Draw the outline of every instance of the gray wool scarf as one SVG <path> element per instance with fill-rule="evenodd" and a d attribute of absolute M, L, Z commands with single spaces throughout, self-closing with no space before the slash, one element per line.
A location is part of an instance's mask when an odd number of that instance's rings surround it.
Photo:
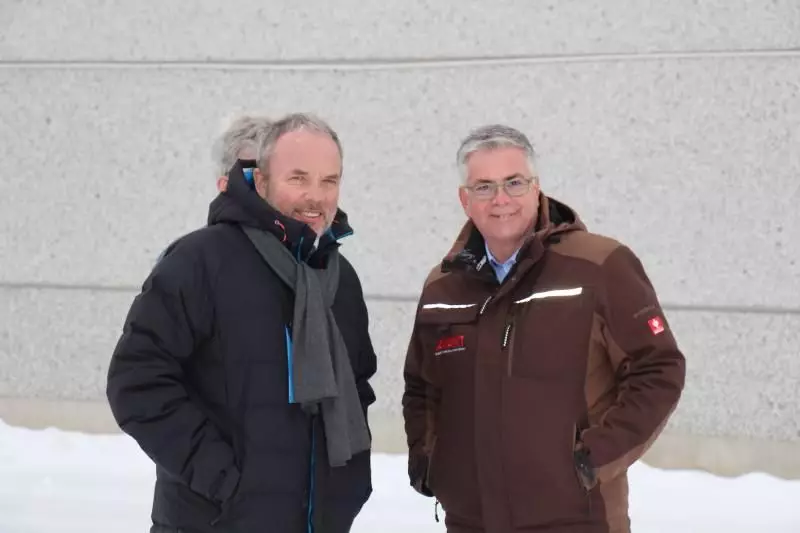
<path fill-rule="evenodd" d="M 332 250 L 325 269 L 314 269 L 304 261 L 297 260 L 287 248 L 272 234 L 251 227 L 241 226 L 266 263 L 295 294 L 292 329 L 292 370 L 290 387 L 293 387 L 294 402 L 301 404 L 304 411 L 313 414 L 321 410 L 326 439 L 329 463 L 333 467 L 343 466 L 357 453 L 370 449 L 370 436 L 358 394 L 347 348 L 332 311 L 332 307 L 339 283 L 339 256 L 337 250 Z"/>

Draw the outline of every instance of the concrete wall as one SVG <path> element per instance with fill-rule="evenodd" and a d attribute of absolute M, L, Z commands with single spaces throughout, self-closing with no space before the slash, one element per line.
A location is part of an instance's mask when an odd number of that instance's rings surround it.
<path fill-rule="evenodd" d="M 176 236 L 203 223 L 214 188 L 208 148 L 226 118 L 246 109 L 276 114 L 294 110 L 317 111 L 338 129 L 346 146 L 344 203 L 357 233 L 342 249 L 359 268 L 369 299 L 375 345 L 380 352 L 379 401 L 373 416 L 379 450 L 403 450 L 399 412 L 401 366 L 416 296 L 427 271 L 441 258 L 462 222 L 452 161 L 458 141 L 472 126 L 502 120 L 527 131 L 540 152 L 543 188 L 577 209 L 593 230 L 622 239 L 640 255 L 660 294 L 689 362 L 688 384 L 680 409 L 647 460 L 663 466 L 700 467 L 727 474 L 758 470 L 800 478 L 800 212 L 800 4 L 796 0 L 632 1 L 485 2 L 457 0 L 430 2 L 263 2 L 254 0 L 179 2 L 109 0 L 75 3 L 5 0 L 0 5 L 0 177 L 0 416 L 14 423 L 106 431 L 115 428 L 102 401 L 107 363 L 128 306 L 161 248 Z"/>

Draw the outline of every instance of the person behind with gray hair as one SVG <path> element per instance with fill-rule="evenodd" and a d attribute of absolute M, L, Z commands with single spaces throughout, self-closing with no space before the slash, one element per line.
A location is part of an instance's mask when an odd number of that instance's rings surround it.
<path fill-rule="evenodd" d="M 243 167 L 246 179 L 252 184 L 256 157 L 260 139 L 264 138 L 272 123 L 269 118 L 261 116 L 243 115 L 234 120 L 213 144 L 212 155 L 216 180 L 217 192 L 223 192 L 227 189 L 228 179 L 228 173 L 237 161 L 241 160 L 246 163 Z M 156 258 L 156 263 L 160 261 L 174 243 L 170 243 Z"/>
<path fill-rule="evenodd" d="M 228 178 L 228 173 L 238 160 L 251 161 L 256 161 L 260 140 L 264 138 L 272 124 L 271 120 L 265 116 L 243 115 L 233 121 L 222 135 L 215 142 L 212 151 L 212 156 L 216 167 L 217 189 L 221 192 L 227 188 Z M 252 167 L 245 167 L 246 177 L 252 182 Z"/>
<path fill-rule="evenodd" d="M 225 137 L 219 145 L 220 171 L 237 158 L 226 172 L 227 182 L 210 206 L 207 225 L 179 239 L 156 266 L 132 304 L 110 363 L 106 392 L 115 420 L 157 465 L 151 533 L 249 533 L 260 530 L 287 533 L 347 533 L 371 493 L 371 437 L 367 419 L 368 406 L 376 400 L 369 381 L 376 371 L 376 358 L 368 331 L 369 321 L 360 281 L 352 266 L 339 251 L 340 239 L 352 234 L 347 215 L 337 206 L 342 179 L 342 150 L 338 135 L 328 124 L 311 114 L 290 114 L 265 128 L 259 125 Z M 252 181 L 245 176 L 240 139 L 249 139 L 249 132 L 259 132 Z"/>
<path fill-rule="evenodd" d="M 533 146 L 522 132 L 504 125 L 490 125 L 474 130 L 462 143 L 455 157 L 460 176 L 459 199 L 468 220 L 449 253 L 427 278 L 419 302 L 404 369 L 405 388 L 402 401 L 409 454 L 409 478 L 414 489 L 441 502 L 448 533 L 629 533 L 627 469 L 645 452 L 661 432 L 678 402 L 684 385 L 685 361 L 641 263 L 631 250 L 615 240 L 588 232 L 572 208 L 541 193 Z"/>

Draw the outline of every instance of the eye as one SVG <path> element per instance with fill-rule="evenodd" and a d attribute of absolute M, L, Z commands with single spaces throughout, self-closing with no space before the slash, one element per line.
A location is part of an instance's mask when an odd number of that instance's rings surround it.
<path fill-rule="evenodd" d="M 301 182 L 305 180 L 305 177 L 300 175 L 292 175 L 291 177 L 290 175 L 289 181 L 296 182 Z"/>
<path fill-rule="evenodd" d="M 486 183 L 481 183 L 476 185 L 475 185 L 473 189 L 475 193 L 481 194 L 482 193 L 488 193 L 491 189 L 492 188 L 490 184 Z"/>
<path fill-rule="evenodd" d="M 523 186 L 526 184 L 526 180 L 520 177 L 515 177 L 517 178 L 513 178 L 507 182 L 509 186 L 514 187 L 518 187 Z"/>

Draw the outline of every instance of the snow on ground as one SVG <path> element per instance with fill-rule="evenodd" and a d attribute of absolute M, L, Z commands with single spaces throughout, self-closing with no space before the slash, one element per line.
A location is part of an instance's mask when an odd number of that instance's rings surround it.
<path fill-rule="evenodd" d="M 151 463 L 132 440 L 123 435 L 93 436 L 50 429 L 37 431 L 11 427 L 0 422 L 0 533 L 146 533 L 148 529 L 154 471 Z M 731 479 L 694 471 L 662 471 L 638 462 L 630 471 L 631 497 L 631 515 L 634 533 L 800 533 L 800 481 L 786 481 L 762 474 L 753 474 Z M 434 522 L 432 500 L 419 496 L 407 485 L 405 456 L 377 454 L 374 459 L 374 494 L 357 520 L 353 533 L 444 533 L 444 524 Z"/>

